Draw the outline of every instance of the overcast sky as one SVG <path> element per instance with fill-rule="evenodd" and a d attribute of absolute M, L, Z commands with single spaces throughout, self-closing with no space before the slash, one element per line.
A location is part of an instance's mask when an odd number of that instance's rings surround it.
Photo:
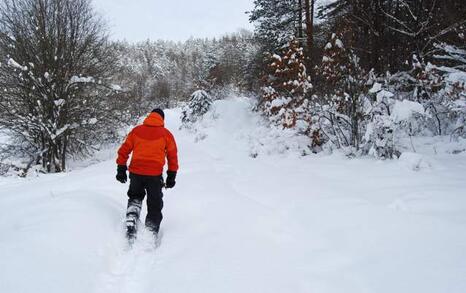
<path fill-rule="evenodd" d="M 96 9 L 108 22 L 112 38 L 131 41 L 139 41 L 149 39 L 185 40 L 192 36 L 197 37 L 215 37 L 230 32 L 235 32 L 241 28 L 252 29 L 252 25 L 248 23 L 248 16 L 244 13 L 253 9 L 253 0 L 93 0 Z"/>

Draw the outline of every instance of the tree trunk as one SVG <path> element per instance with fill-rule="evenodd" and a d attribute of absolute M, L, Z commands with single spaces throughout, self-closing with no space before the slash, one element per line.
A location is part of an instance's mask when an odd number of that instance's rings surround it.
<path fill-rule="evenodd" d="M 64 135 L 63 142 L 63 146 L 61 156 L 61 167 L 62 171 L 65 171 L 66 169 L 66 163 L 67 145 L 67 137 L 68 136 Z"/>
<path fill-rule="evenodd" d="M 351 111 L 351 120 L 352 136 L 351 140 L 353 147 L 357 150 L 359 150 L 359 122 L 357 110 L 357 101 L 353 96 L 352 100 Z"/>
<path fill-rule="evenodd" d="M 315 0 L 304 0 L 305 2 L 305 10 L 306 32 L 306 41 L 307 63 L 309 70 L 311 67 L 310 61 L 311 59 L 311 54 L 313 46 L 313 32 L 314 12 Z"/>
<path fill-rule="evenodd" d="M 297 32 L 297 36 L 300 46 L 302 46 L 302 41 L 304 37 L 303 32 L 303 16 L 302 12 L 303 8 L 302 0 L 298 0 L 298 7 L 297 11 L 298 15 Z"/>

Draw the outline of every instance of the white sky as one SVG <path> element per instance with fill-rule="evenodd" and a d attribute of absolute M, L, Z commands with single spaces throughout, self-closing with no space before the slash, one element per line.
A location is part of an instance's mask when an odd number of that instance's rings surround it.
<path fill-rule="evenodd" d="M 241 28 L 253 29 L 252 25 L 248 21 L 248 16 L 244 13 L 253 9 L 253 0 L 93 0 L 96 9 L 108 22 L 112 38 L 131 41 L 139 41 L 148 39 L 185 40 L 192 36 L 197 37 L 216 37 L 231 32 L 235 32 Z"/>

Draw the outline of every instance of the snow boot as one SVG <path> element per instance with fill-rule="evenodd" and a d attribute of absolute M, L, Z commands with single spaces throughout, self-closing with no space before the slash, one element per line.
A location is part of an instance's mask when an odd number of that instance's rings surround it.
<path fill-rule="evenodd" d="M 142 205 L 142 201 L 137 199 L 129 199 L 128 204 L 126 216 L 126 235 L 131 245 L 133 243 L 136 238 L 139 219 L 140 214 Z"/>
<path fill-rule="evenodd" d="M 159 233 L 160 225 L 155 224 L 150 220 L 146 218 L 145 226 L 146 226 L 147 231 L 148 231 L 152 234 L 154 241 L 154 246 L 157 247 L 160 245 L 161 234 Z"/>
<path fill-rule="evenodd" d="M 132 215 L 127 215 L 126 222 L 126 235 L 131 245 L 136 239 L 137 235 L 138 219 Z"/>

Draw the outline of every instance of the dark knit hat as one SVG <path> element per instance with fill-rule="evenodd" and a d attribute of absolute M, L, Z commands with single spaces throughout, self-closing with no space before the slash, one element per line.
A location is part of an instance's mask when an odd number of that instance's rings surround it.
<path fill-rule="evenodd" d="M 155 108 L 157 109 L 152 110 L 152 113 L 156 113 L 158 114 L 164 119 L 165 116 L 163 110 L 159 108 Z"/>

